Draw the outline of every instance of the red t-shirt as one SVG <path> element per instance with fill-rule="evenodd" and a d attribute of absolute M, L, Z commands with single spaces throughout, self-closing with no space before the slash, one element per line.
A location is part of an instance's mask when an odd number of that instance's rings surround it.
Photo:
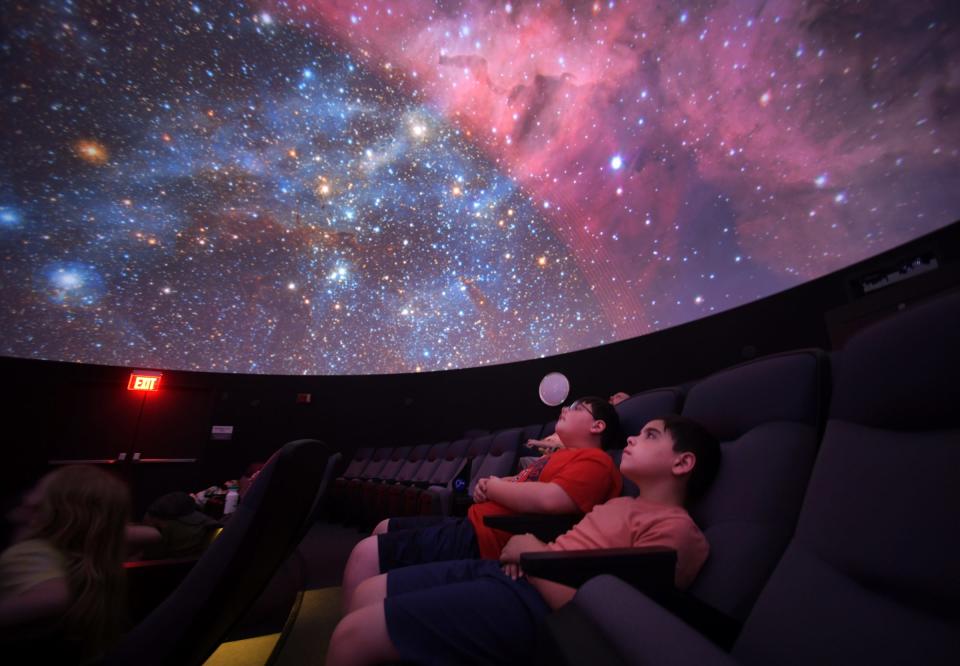
<path fill-rule="evenodd" d="M 582 449 L 562 449 L 541 457 L 518 475 L 517 482 L 534 482 L 555 483 L 561 487 L 583 513 L 587 513 L 596 505 L 619 496 L 622 488 L 622 478 L 619 471 L 608 454 L 599 448 Z M 487 527 L 483 522 L 484 516 L 509 515 L 519 513 L 492 501 L 475 504 L 469 509 L 468 517 L 474 528 L 481 557 L 485 559 L 498 559 L 502 548 L 513 534 Z"/>

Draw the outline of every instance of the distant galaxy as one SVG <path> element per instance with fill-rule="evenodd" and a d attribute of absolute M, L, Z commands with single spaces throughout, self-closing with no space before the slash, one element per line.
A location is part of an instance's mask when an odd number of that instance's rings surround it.
<path fill-rule="evenodd" d="M 173 2 L 41 1 L 3 3 L 0 234 L 3 355 L 130 366 L 243 373 L 356 374 L 437 371 L 547 356 L 647 334 L 785 290 L 960 219 L 960 6 L 955 2 L 812 2 L 780 1 L 648 2 L 330 1 Z"/>

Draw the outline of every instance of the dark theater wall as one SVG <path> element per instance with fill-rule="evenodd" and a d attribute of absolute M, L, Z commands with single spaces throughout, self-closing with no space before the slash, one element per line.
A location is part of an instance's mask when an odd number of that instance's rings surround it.
<path fill-rule="evenodd" d="M 750 358 L 793 348 L 837 346 L 857 328 L 960 284 L 960 222 L 934 233 L 860 264 L 766 299 L 675 328 L 628 341 L 545 359 L 505 365 L 435 373 L 368 376 L 275 376 L 164 372 L 160 391 L 145 398 L 126 390 L 130 368 L 0 358 L 3 375 L 4 460 L 2 484 L 5 506 L 53 460 L 106 460 L 139 453 L 142 459 L 177 459 L 181 462 L 114 463 L 114 468 L 134 483 L 138 514 L 154 496 L 171 489 L 196 490 L 239 475 L 249 461 L 264 459 L 283 442 L 300 437 L 324 438 L 348 452 L 358 446 L 415 444 L 453 438 L 468 428 L 493 429 L 548 421 L 557 411 L 538 402 L 538 380 L 549 371 L 562 371 L 570 378 L 573 395 L 641 390 L 689 381 Z M 934 258 L 937 268 L 863 295 L 860 284 L 915 261 L 918 257 Z M 212 425 L 233 425 L 233 438 L 227 442 L 210 440 Z M 298 404 L 297 395 L 309 392 L 311 402 Z"/>

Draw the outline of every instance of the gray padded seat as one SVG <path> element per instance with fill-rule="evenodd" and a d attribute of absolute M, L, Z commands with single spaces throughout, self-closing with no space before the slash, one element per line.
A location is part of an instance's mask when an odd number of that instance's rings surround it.
<path fill-rule="evenodd" d="M 371 494 L 369 498 L 365 497 L 367 516 L 368 521 L 375 523 L 381 519 L 389 516 L 389 496 L 395 489 L 400 492 L 407 487 L 411 480 L 423 464 L 431 447 L 428 443 L 414 447 L 410 447 L 405 456 L 399 469 L 389 477 L 384 479 L 384 483 L 375 485 L 371 489 Z"/>
<path fill-rule="evenodd" d="M 509 476 L 515 464 L 518 450 L 520 446 L 523 430 L 519 428 L 514 428 L 498 432 L 494 437 L 487 453 L 473 475 L 469 492 L 471 496 L 478 479 L 493 476 L 502 477 Z"/>
<path fill-rule="evenodd" d="M 375 450 L 373 447 L 364 447 L 355 451 L 343 473 L 335 479 L 331 485 L 329 492 L 328 512 L 334 517 L 342 517 L 345 512 L 345 501 L 349 481 L 360 476 L 364 468 L 368 465 Z"/>
<path fill-rule="evenodd" d="M 681 389 L 673 387 L 650 390 L 635 394 L 615 406 L 616 411 L 621 423 L 621 428 L 626 437 L 638 434 L 643 426 L 652 419 L 663 415 L 680 413 L 683 400 L 683 393 Z"/>
<path fill-rule="evenodd" d="M 346 469 L 338 478 L 350 479 L 359 477 L 365 466 L 369 463 L 374 451 L 374 447 L 364 447 L 356 451 L 353 455 Z"/>
<path fill-rule="evenodd" d="M 369 462 L 357 477 L 346 481 L 345 489 L 338 497 L 340 504 L 339 510 L 348 522 L 355 522 L 361 518 L 362 511 L 360 505 L 364 483 L 370 480 L 379 479 L 382 471 L 390 462 L 390 458 L 394 447 L 381 447 L 374 450 Z"/>
<path fill-rule="evenodd" d="M 472 440 L 468 439 L 460 439 L 451 443 L 446 449 L 442 458 L 427 481 L 427 489 L 410 489 L 405 496 L 405 515 L 417 515 L 421 513 L 440 513 L 439 505 L 434 506 L 433 501 L 435 496 L 426 494 L 426 490 L 435 487 L 443 487 L 450 484 L 464 462 L 467 450 Z"/>
<path fill-rule="evenodd" d="M 429 485 L 429 480 L 443 460 L 446 451 L 450 446 L 450 442 L 439 442 L 429 446 L 424 458 L 413 474 L 399 485 L 392 486 L 387 492 L 386 508 L 384 512 L 385 517 L 404 515 L 408 512 L 406 508 L 406 495 L 411 495 L 411 505 L 419 495 L 422 489 Z"/>
<path fill-rule="evenodd" d="M 960 567 L 956 566 L 960 542 L 960 408 L 960 355 L 956 333 L 960 328 L 960 295 L 952 294 L 869 327 L 850 340 L 837 363 L 830 415 L 794 536 L 752 610 L 729 656 L 644 596 L 609 576 L 588 581 L 574 600 L 574 607 L 584 612 L 626 663 L 635 664 L 891 664 L 955 665 L 960 662 Z"/>
<path fill-rule="evenodd" d="M 694 384 L 686 397 L 682 414 L 701 423 L 720 439 L 723 455 L 717 477 L 705 496 L 691 505 L 690 512 L 711 545 L 711 555 L 691 589 L 693 595 L 740 621 L 744 619 L 783 552 L 793 532 L 817 450 L 823 425 L 827 391 L 827 356 L 820 350 L 804 350 L 769 356 L 723 370 Z"/>
<path fill-rule="evenodd" d="M 388 459 L 375 478 L 364 481 L 360 488 L 358 501 L 362 522 L 369 522 L 374 519 L 374 504 L 381 490 L 383 485 L 393 480 L 407 461 L 407 458 L 413 449 L 413 446 L 403 446 L 393 449 Z"/>
<path fill-rule="evenodd" d="M 424 513 L 437 514 L 447 516 L 451 515 L 453 507 L 452 498 L 454 490 L 452 485 L 449 481 L 444 485 L 431 485 L 425 490 L 421 500 L 421 508 Z M 485 434 L 470 441 L 465 454 L 466 464 L 470 464 L 470 476 L 467 493 L 471 494 L 478 477 L 478 473 L 491 447 L 495 436 L 491 434 Z M 451 480 L 457 475 L 456 470 Z"/>
<path fill-rule="evenodd" d="M 393 447 L 381 447 L 374 450 L 373 454 L 369 462 L 362 471 L 356 478 L 362 481 L 379 478 L 382 471 L 390 461 L 391 455 L 393 451 Z"/>

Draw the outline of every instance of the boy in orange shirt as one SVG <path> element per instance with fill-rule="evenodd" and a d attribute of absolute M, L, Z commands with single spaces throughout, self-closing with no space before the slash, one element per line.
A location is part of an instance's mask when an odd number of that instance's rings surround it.
<path fill-rule="evenodd" d="M 695 422 L 682 417 L 668 416 L 649 422 L 636 437 L 629 437 L 619 470 L 639 487 L 639 497 L 619 497 L 595 508 L 567 533 L 547 545 L 529 534 L 514 536 L 502 550 L 499 563 L 483 560 L 443 562 L 403 568 L 369 579 L 358 588 L 348 613 L 334 631 L 327 657 L 328 666 L 358 665 L 394 661 L 425 663 L 524 663 L 535 658 L 533 637 L 539 622 L 546 614 L 568 602 L 575 595 L 575 589 L 541 579 L 524 577 L 518 565 L 522 553 L 549 550 L 661 546 L 677 551 L 676 585 L 682 589 L 691 583 L 708 556 L 708 543 L 683 507 L 688 498 L 702 494 L 712 481 L 721 460 L 718 441 Z"/>
<path fill-rule="evenodd" d="M 358 543 L 348 559 L 343 578 L 343 609 L 349 610 L 357 585 L 374 576 L 401 567 L 431 562 L 477 558 L 496 560 L 511 534 L 487 527 L 482 520 L 487 516 L 520 513 L 564 514 L 589 512 L 595 505 L 620 495 L 623 480 L 605 449 L 621 442 L 619 418 L 612 406 L 600 397 L 584 397 L 562 409 L 555 430 L 564 447 L 541 458 L 512 478 L 487 477 L 476 482 L 473 504 L 466 519 L 438 517 L 389 519 L 380 524 L 371 536 Z"/>

